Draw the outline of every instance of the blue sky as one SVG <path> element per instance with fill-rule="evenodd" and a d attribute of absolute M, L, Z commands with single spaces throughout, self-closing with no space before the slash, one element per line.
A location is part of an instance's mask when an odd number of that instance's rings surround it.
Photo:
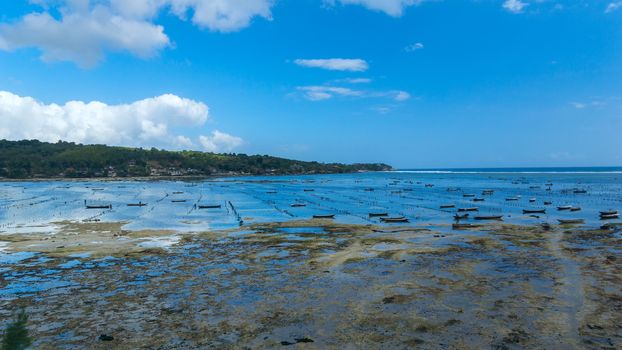
<path fill-rule="evenodd" d="M 67 139 L 84 143 L 97 142 L 136 146 L 268 154 L 306 160 L 349 162 L 385 162 L 397 167 L 587 166 L 622 165 L 622 1 L 541 1 L 281 0 L 138 0 L 132 3 L 118 0 L 39 0 L 2 2 L 0 10 L 0 138 Z"/>

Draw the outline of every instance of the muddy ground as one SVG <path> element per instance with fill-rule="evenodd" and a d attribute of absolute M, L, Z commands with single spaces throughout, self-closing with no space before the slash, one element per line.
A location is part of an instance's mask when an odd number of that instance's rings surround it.
<path fill-rule="evenodd" d="M 344 225 L 318 220 L 246 226 L 239 230 L 186 234 L 163 231 L 124 232 L 122 223 L 65 224 L 59 235 L 3 235 L 3 248 L 17 258 L 0 265 L 0 326 L 4 327 L 14 313 L 23 308 L 30 315 L 29 328 L 36 349 L 234 349 L 293 348 L 324 349 L 439 349 L 621 349 L 622 343 L 622 236 L 621 232 L 564 227 L 516 226 L 495 224 L 468 231 L 434 230 L 408 227 L 380 227 L 369 225 Z M 140 245 L 148 237 L 164 237 L 171 245 Z M 99 340 L 101 334 L 111 336 L 113 340 Z"/>

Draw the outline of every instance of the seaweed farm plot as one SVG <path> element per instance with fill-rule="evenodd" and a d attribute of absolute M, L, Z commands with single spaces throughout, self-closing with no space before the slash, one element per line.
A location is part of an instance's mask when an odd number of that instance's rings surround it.
<path fill-rule="evenodd" d="M 22 309 L 28 316 L 27 329 L 36 349 L 241 349 L 303 348 L 332 349 L 386 348 L 459 349 L 622 348 L 622 225 L 615 214 L 622 208 L 622 185 L 618 174 L 430 174 L 393 172 L 340 175 L 223 178 L 200 181 L 116 181 L 0 182 L 0 329 L 4 329 Z"/>

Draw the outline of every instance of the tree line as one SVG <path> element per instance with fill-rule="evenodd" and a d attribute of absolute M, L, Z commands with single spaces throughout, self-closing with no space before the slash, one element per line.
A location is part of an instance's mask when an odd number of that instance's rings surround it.
<path fill-rule="evenodd" d="M 385 164 L 347 164 L 298 161 L 265 155 L 251 155 L 230 153 L 222 154 L 194 151 L 170 151 L 153 148 L 149 149 L 95 145 L 85 145 L 60 141 L 56 143 L 50 143 L 33 140 L 12 141 L 0 140 L 0 177 L 16 179 L 39 178 L 85 178 L 108 177 L 185 176 L 203 176 L 229 174 L 246 174 L 253 175 L 280 174 L 348 173 L 362 171 L 389 171 L 391 167 Z"/>

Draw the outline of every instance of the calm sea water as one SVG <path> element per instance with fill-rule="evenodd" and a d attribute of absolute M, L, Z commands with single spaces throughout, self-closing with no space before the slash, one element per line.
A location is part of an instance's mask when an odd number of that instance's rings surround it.
<path fill-rule="evenodd" d="M 245 223 L 307 219 L 316 214 L 335 214 L 335 221 L 347 223 L 380 223 L 377 219 L 367 217 L 370 212 L 386 212 L 393 216 L 406 216 L 410 221 L 409 225 L 451 224 L 455 209 L 440 209 L 440 204 L 454 204 L 458 207 L 478 207 L 480 215 L 503 215 L 505 222 L 527 224 L 546 222 L 555 223 L 561 218 L 578 218 L 586 220 L 586 226 L 597 226 L 601 224 L 598 211 L 612 209 L 622 210 L 622 167 L 614 168 L 437 169 L 332 175 L 219 178 L 195 182 L 173 181 L 90 181 L 8 182 L 0 183 L 0 233 L 55 232 L 55 222 L 95 220 L 128 222 L 126 229 L 170 229 L 186 231 L 233 228 L 239 226 L 240 218 Z M 547 213 L 538 217 L 522 215 L 522 209 L 547 208 Z M 556 206 L 571 205 L 582 209 L 576 212 L 558 211 Z M 112 209 L 85 209 L 85 203 L 89 205 L 112 205 Z M 221 204 L 219 209 L 198 209 L 198 205 Z M 128 207 L 127 203 L 147 203 L 145 207 Z M 475 202 L 464 194 L 482 198 L 484 202 Z M 484 189 L 495 190 L 493 195 L 481 195 Z M 291 207 L 295 203 L 303 203 L 305 207 Z M 506 201 L 510 197 L 519 199 L 515 201 Z M 545 200 L 553 205 L 544 205 Z"/>

